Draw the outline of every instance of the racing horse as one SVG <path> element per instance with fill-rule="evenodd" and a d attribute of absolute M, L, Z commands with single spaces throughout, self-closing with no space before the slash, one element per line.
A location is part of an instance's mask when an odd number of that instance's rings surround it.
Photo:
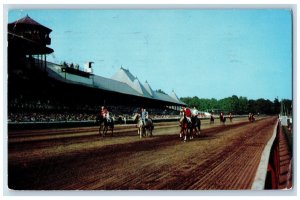
<path fill-rule="evenodd" d="M 110 117 L 109 120 L 100 115 L 97 115 L 96 121 L 99 125 L 99 134 L 103 136 L 104 137 L 105 137 L 108 131 L 109 128 L 111 131 L 111 136 L 113 136 L 114 126 L 114 121 L 113 117 Z"/>
<path fill-rule="evenodd" d="M 180 138 L 184 137 L 183 138 L 183 140 L 185 143 L 187 139 L 187 135 L 188 137 L 189 135 L 190 139 L 193 139 L 192 134 L 193 131 L 192 124 L 190 121 L 189 123 L 186 117 L 182 117 L 180 120 L 180 128 L 181 126 L 180 134 Z"/>
<path fill-rule="evenodd" d="M 220 114 L 220 124 L 221 122 L 224 126 L 225 125 L 226 119 L 226 117 L 222 114 Z"/>
<path fill-rule="evenodd" d="M 211 113 L 210 120 L 210 124 L 214 124 L 214 118 L 212 114 Z"/>
<path fill-rule="evenodd" d="M 254 114 L 250 113 L 249 114 L 248 119 L 250 122 L 254 122 L 255 121 Z"/>
<path fill-rule="evenodd" d="M 152 119 L 148 118 L 149 119 L 145 119 L 145 123 L 144 125 L 141 117 L 139 113 L 137 113 L 133 116 L 133 120 L 137 123 L 136 126 L 138 130 L 138 135 L 139 135 L 141 139 L 143 135 L 144 136 L 148 136 L 148 131 L 150 135 L 151 138 L 153 136 L 152 132 L 154 129 L 154 127 Z"/>
<path fill-rule="evenodd" d="M 201 120 L 199 116 L 197 115 L 198 116 L 193 116 L 191 119 L 192 124 L 191 125 L 191 133 L 190 133 L 192 138 L 195 137 L 200 137 L 200 136 Z"/>

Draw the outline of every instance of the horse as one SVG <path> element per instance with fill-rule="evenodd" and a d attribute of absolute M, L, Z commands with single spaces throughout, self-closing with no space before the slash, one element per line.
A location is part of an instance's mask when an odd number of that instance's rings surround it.
<path fill-rule="evenodd" d="M 191 133 L 190 133 L 192 137 L 199 137 L 200 135 L 201 119 L 197 116 L 193 116 L 191 119 L 192 124 L 191 125 Z"/>
<path fill-rule="evenodd" d="M 227 118 L 223 115 L 220 115 L 220 124 L 221 122 L 224 126 L 225 125 L 226 119 Z"/>
<path fill-rule="evenodd" d="M 110 117 L 109 120 L 107 118 L 103 118 L 101 115 L 97 115 L 96 122 L 99 123 L 99 134 L 103 136 L 104 137 L 105 137 L 107 132 L 108 132 L 108 129 L 112 130 L 111 131 L 111 136 L 113 136 L 114 125 L 114 121 L 113 117 Z M 103 130 L 101 134 L 101 132 L 102 128 Z"/>
<path fill-rule="evenodd" d="M 210 124 L 214 124 L 214 119 L 213 115 L 211 115 L 210 120 Z"/>
<path fill-rule="evenodd" d="M 183 140 L 185 143 L 187 139 L 187 135 L 188 137 L 189 135 L 190 139 L 193 139 L 192 136 L 192 130 L 193 132 L 192 124 L 190 121 L 189 123 L 186 117 L 182 117 L 180 120 L 180 128 L 181 126 L 180 134 L 180 138 L 184 137 L 183 138 Z"/>
<path fill-rule="evenodd" d="M 151 137 L 153 136 L 152 132 L 154 129 L 154 127 L 152 119 L 148 118 L 150 119 L 145 119 L 145 124 L 143 124 L 143 121 L 140 115 L 141 114 L 136 113 L 133 117 L 133 120 L 137 123 L 136 126 L 138 130 L 138 135 L 139 135 L 141 139 L 143 135 L 148 136 L 148 130 L 150 134 L 150 138 Z"/>
<path fill-rule="evenodd" d="M 254 122 L 255 121 L 254 114 L 249 114 L 248 119 L 250 122 Z"/>

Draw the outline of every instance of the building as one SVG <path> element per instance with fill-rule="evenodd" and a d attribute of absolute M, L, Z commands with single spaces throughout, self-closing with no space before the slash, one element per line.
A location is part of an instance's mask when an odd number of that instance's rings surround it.
<path fill-rule="evenodd" d="M 143 84 L 132 74 L 128 70 L 121 67 L 112 78 L 106 78 L 93 74 L 92 70 L 88 71 L 81 70 L 73 65 L 69 65 L 65 63 L 61 65 L 53 63 L 47 61 L 47 55 L 55 51 L 46 45 L 51 45 L 50 34 L 52 30 L 35 21 L 28 16 L 23 18 L 8 24 L 8 101 L 9 112 L 13 111 L 42 109 L 47 110 L 63 110 L 72 111 L 93 110 L 102 105 L 132 106 L 136 107 L 163 108 L 178 110 L 180 106 L 184 105 L 173 91 L 171 95 L 164 94 L 153 90 L 147 81 Z"/>

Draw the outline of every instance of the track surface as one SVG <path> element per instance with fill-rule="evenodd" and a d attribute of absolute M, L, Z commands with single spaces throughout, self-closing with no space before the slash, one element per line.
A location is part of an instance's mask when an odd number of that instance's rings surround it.
<path fill-rule="evenodd" d="M 269 117 L 250 123 L 243 119 L 234 119 L 234 122 L 221 125 L 217 122 L 213 125 L 209 125 L 207 121 L 203 121 L 201 137 L 187 142 L 180 141 L 178 134 L 179 130 L 178 123 L 163 123 L 155 124 L 154 137 L 139 138 L 133 125 L 117 126 L 114 137 L 100 137 L 97 132 L 97 127 L 10 132 L 8 134 L 8 183 L 10 189 L 57 190 L 84 189 L 93 190 L 125 190 L 129 189 L 156 190 L 212 190 L 216 189 L 223 190 L 250 189 L 265 145 L 272 134 L 277 118 Z"/>

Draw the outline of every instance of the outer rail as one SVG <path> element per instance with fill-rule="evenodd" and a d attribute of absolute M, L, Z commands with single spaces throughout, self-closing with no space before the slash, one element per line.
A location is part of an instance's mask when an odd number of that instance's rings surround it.
<path fill-rule="evenodd" d="M 278 131 L 280 127 L 280 123 L 278 120 L 274 129 L 273 134 L 272 136 L 265 147 L 262 153 L 261 160 L 256 173 L 254 181 L 251 188 L 253 190 L 261 190 L 265 189 L 265 186 L 267 178 L 268 171 L 270 171 L 270 165 L 269 163 L 270 159 L 274 160 L 274 155 L 276 158 L 276 155 L 273 154 L 276 153 L 275 147 L 276 145 L 276 140 L 278 140 Z M 276 175 L 274 173 L 273 176 L 275 180 Z M 277 152 L 277 157 L 278 159 L 278 150 Z M 276 164 L 279 165 L 279 163 Z M 276 182 L 276 180 L 273 181 Z"/>

